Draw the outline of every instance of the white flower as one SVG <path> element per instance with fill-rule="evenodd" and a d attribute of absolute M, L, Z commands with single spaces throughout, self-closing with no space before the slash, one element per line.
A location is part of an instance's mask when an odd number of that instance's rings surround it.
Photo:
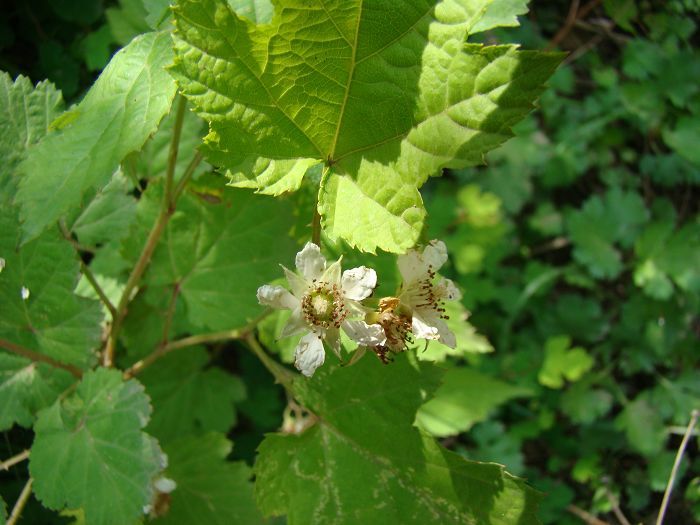
<path fill-rule="evenodd" d="M 312 376 L 316 368 L 323 364 L 325 357 L 323 339 L 340 356 L 340 329 L 359 344 L 367 346 L 382 345 L 386 339 L 382 327 L 376 324 L 370 325 L 361 320 L 348 319 L 354 315 L 363 316 L 366 310 L 359 302 L 370 296 L 376 286 L 377 278 L 374 270 L 363 266 L 341 272 L 340 259 L 328 265 L 318 246 L 309 242 L 297 255 L 295 261 L 298 274 L 283 267 L 291 292 L 281 286 L 265 285 L 258 288 L 257 295 L 260 304 L 291 310 L 292 314 L 282 332 L 281 338 L 307 331 L 295 349 L 295 366 L 307 377 Z"/>
<path fill-rule="evenodd" d="M 421 253 L 416 250 L 410 250 L 404 255 L 399 256 L 398 265 L 403 281 L 402 289 L 399 298 L 400 303 L 411 311 L 412 323 L 411 331 L 415 337 L 430 340 L 437 340 L 453 349 L 456 345 L 456 340 L 454 335 L 443 320 L 447 318 L 445 314 L 444 300 L 458 300 L 462 297 L 460 292 L 451 280 L 444 278 L 436 278 L 436 273 L 447 260 L 447 250 L 445 245 L 442 241 L 432 240 Z"/>

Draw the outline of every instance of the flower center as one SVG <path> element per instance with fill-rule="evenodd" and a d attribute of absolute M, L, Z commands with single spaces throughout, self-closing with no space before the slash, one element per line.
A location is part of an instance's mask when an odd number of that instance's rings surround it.
<path fill-rule="evenodd" d="M 347 316 L 348 312 L 345 306 L 342 294 L 337 285 L 331 285 L 327 283 L 321 282 L 319 283 L 314 283 L 306 294 L 302 297 L 302 310 L 305 320 L 314 327 L 328 328 L 332 326 L 338 328 Z"/>

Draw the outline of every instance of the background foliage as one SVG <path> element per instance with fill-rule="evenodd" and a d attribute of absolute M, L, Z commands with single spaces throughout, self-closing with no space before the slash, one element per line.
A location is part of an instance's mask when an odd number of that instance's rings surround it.
<path fill-rule="evenodd" d="M 693 408 L 700 408 L 700 378 L 697 347 L 700 336 L 700 156 L 700 54 L 697 49 L 697 3 L 689 0 L 659 3 L 610 0 L 580 5 L 576 18 L 568 17 L 569 2 L 534 2 L 518 28 L 489 30 L 478 37 L 486 43 L 518 42 L 533 50 L 553 45 L 570 52 L 534 111 L 516 127 L 516 137 L 488 156 L 488 166 L 453 170 L 422 188 L 429 219 L 421 239 L 444 238 L 452 256 L 449 274 L 464 290 L 463 305 L 450 314 L 460 342 L 456 351 L 432 343 L 418 358 L 439 360 L 446 371 L 442 384 L 424 384 L 436 394 L 418 410 L 417 423 L 456 454 L 447 456 L 499 462 L 546 494 L 538 511 L 543 523 L 580 523 L 571 509 L 583 509 L 613 524 L 620 510 L 633 522 L 653 523 L 679 442 Z M 163 458 L 148 436 L 156 436 L 170 461 L 165 474 L 179 483 L 164 522 L 185 522 L 214 505 L 220 523 L 261 521 L 247 478 L 264 433 L 306 423 L 258 361 L 237 342 L 206 342 L 190 352 L 172 354 L 138 376 L 153 404 L 153 416 L 137 383 L 101 378 L 93 390 L 89 373 L 67 406 L 52 405 L 32 432 L 23 428 L 72 383 L 71 372 L 0 353 L 0 427 L 5 431 L 0 458 L 9 457 L 34 444 L 36 456 L 65 449 L 65 469 L 111 464 L 113 457 L 72 458 L 74 440 L 98 438 L 113 424 L 125 429 L 131 468 L 144 477 L 157 470 Z M 270 213 L 271 199 L 223 189 L 204 162 L 198 166 L 192 192 L 183 194 L 124 325 L 120 367 L 132 366 L 163 340 L 241 327 L 255 310 L 230 309 L 231 303 L 277 275 L 276 262 L 292 260 L 296 241 L 305 239 L 315 193 L 309 183 Z M 162 23 L 164 2 L 39 0 L 13 4 L 0 23 L 0 69 L 56 85 L 3 81 L 2 97 L 31 96 L 44 100 L 44 114 L 27 114 L 21 144 L 36 144 L 65 106 L 79 101 L 117 49 Z M 139 128 L 119 173 L 90 171 L 110 182 L 104 189 L 83 188 L 83 209 L 64 224 L 106 293 L 116 302 L 159 209 L 170 136 L 177 116 L 174 110 L 141 148 L 151 129 Z M 22 257 L 35 261 L 51 257 L 59 274 L 12 274 L 22 262 L 7 258 L 0 335 L 58 359 L 57 344 L 79 350 L 63 364 L 85 370 L 96 360 L 80 350 L 94 347 L 102 311 L 84 277 L 72 295 L 80 270 L 72 248 L 55 230 L 45 231 L 22 248 Z M 666 522 L 700 522 L 700 471 L 696 436 L 683 462 Z M 322 425 L 302 437 L 280 436 L 265 442 L 257 473 L 262 479 L 301 439 L 321 456 L 325 439 L 337 439 Z M 264 512 L 286 513 L 288 503 L 316 490 L 314 478 L 297 484 L 271 479 L 275 495 L 256 494 Z M 45 293 L 63 307 L 64 317 L 29 306 L 32 334 L 18 329 L 26 313 L 6 307 L 18 303 L 16 290 L 26 284 L 33 297 L 50 282 L 55 286 Z M 27 523 L 109 522 L 110 510 L 84 508 L 85 516 L 49 512 L 32 497 L 23 515 Z M 57 491 L 35 485 L 35 493 L 47 508 L 76 508 L 94 478 L 83 478 L 84 486 L 62 487 L 56 471 Z M 192 112 L 185 112 L 178 176 L 187 168 L 206 128 Z M 295 342 L 276 339 L 285 317 L 275 314 L 262 323 L 259 340 L 289 363 Z M 394 257 L 366 258 L 348 251 L 345 264 L 371 263 L 384 278 L 377 293 L 394 293 Z M 0 474 L 0 494 L 11 508 L 27 478 L 26 463 Z M 13 181 L 10 175 L 22 159 L 19 144 L 1 144 L 0 190 Z M 6 253 L 18 242 L 17 218 L 2 202 L 0 245 Z M 116 396 L 129 408 L 122 421 L 101 411 L 102 396 Z M 137 508 L 155 502 L 141 501 L 115 480 L 114 499 Z M 332 409 L 298 385 L 296 394 L 322 415 Z M 398 382 L 413 370 L 400 360 L 383 370 Z M 251 18 L 266 21 L 272 12 L 261 3 L 243 5 Z M 241 502 L 234 507 L 221 485 L 240 487 Z M 95 422 L 73 435 L 63 427 L 83 418 Z M 229 269 L 223 263 L 234 256 L 250 263 Z M 328 241 L 328 252 L 343 253 L 345 246 Z M 416 451 L 414 435 L 401 446 Z M 274 260 L 268 260 L 270 242 L 276 244 Z M 407 414 L 422 402 L 410 398 Z M 227 281 L 224 270 L 241 278 Z M 97 399 L 87 407 L 76 401 Z M 207 292 L 220 283 L 218 295 Z"/>

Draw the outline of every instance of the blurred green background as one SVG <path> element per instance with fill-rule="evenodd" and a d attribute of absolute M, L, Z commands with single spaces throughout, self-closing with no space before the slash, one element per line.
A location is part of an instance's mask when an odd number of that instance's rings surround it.
<path fill-rule="evenodd" d="M 517 42 L 530 49 L 558 48 L 570 53 L 532 114 L 516 127 L 516 137 L 488 156 L 487 166 L 448 173 L 422 188 L 429 214 L 426 239 L 445 239 L 451 254 L 451 267 L 444 270 L 464 291 L 463 308 L 453 314 L 453 324 L 461 333 L 461 346 L 452 356 L 439 349 L 428 349 L 449 369 L 444 387 L 419 415 L 419 422 L 442 439 L 444 444 L 470 458 L 501 463 L 548 494 L 541 509 L 544 524 L 579 524 L 578 508 L 616 524 L 620 512 L 632 523 L 654 523 L 673 461 L 693 408 L 700 408 L 700 64 L 698 28 L 700 4 L 697 0 L 646 1 L 596 0 L 588 2 L 534 1 L 518 28 L 479 35 L 484 43 Z M 6 3 L 0 22 L 0 69 L 38 81 L 47 78 L 56 84 L 69 104 L 78 100 L 120 46 L 147 29 L 145 0 L 32 0 Z M 278 427 L 285 401 L 257 362 L 242 352 L 225 365 L 239 372 L 246 384 L 248 398 L 239 405 L 239 423 L 232 432 L 237 457 L 251 461 L 263 433 Z M 697 429 L 687 449 L 666 520 L 670 524 L 700 523 L 700 468 Z M 461 320 L 467 314 L 478 335 Z"/>

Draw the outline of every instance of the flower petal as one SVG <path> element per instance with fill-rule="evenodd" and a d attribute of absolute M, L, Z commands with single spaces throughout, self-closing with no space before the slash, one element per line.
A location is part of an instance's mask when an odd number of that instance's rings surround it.
<path fill-rule="evenodd" d="M 414 311 L 412 317 L 412 333 L 417 338 L 433 340 L 439 339 L 440 335 L 438 329 L 435 325 L 437 319 L 432 316 L 428 315 L 426 311 L 420 312 Z"/>
<path fill-rule="evenodd" d="M 341 275 L 341 263 L 342 257 L 329 265 L 323 273 L 320 279 L 322 281 L 331 284 L 339 284 Z"/>
<path fill-rule="evenodd" d="M 308 326 L 302 314 L 301 307 L 299 306 L 291 312 L 292 313 L 283 329 L 280 334 L 280 338 L 288 337 L 299 333 L 308 330 Z"/>
<path fill-rule="evenodd" d="M 342 273 L 342 288 L 345 296 L 352 300 L 360 301 L 370 296 L 377 284 L 377 276 L 375 270 L 362 266 L 348 270 Z"/>
<path fill-rule="evenodd" d="M 411 249 L 404 254 L 399 256 L 397 260 L 398 267 L 404 283 L 410 283 L 424 278 L 427 273 L 427 266 L 423 260 L 422 256 L 415 249 Z"/>
<path fill-rule="evenodd" d="M 441 319 L 437 319 L 435 322 L 435 326 L 439 333 L 439 342 L 453 349 L 456 348 L 456 338 L 453 332 L 449 328 L 445 322 Z"/>
<path fill-rule="evenodd" d="M 307 281 L 311 281 L 320 278 L 326 267 L 326 261 L 322 254 L 321 254 L 319 246 L 311 242 L 307 242 L 303 249 L 297 253 L 295 260 L 296 268 Z"/>
<path fill-rule="evenodd" d="M 294 309 L 299 306 L 299 300 L 294 297 L 289 291 L 282 287 L 277 285 L 263 285 L 257 289 L 257 297 L 259 304 L 269 306 L 280 309 Z"/>
<path fill-rule="evenodd" d="M 295 350 L 295 366 L 305 377 L 311 377 L 317 368 L 322 365 L 325 359 L 325 353 L 322 341 L 317 335 L 311 332 L 301 338 Z"/>
<path fill-rule="evenodd" d="M 434 292 L 439 298 L 443 298 L 449 300 L 460 300 L 462 297 L 462 293 L 457 287 L 452 280 L 446 278 L 442 278 L 434 287 Z"/>
<path fill-rule="evenodd" d="M 294 272 L 281 265 L 284 271 L 287 280 L 289 284 L 293 294 L 297 299 L 301 300 L 307 292 L 309 288 L 309 283 L 305 279 Z"/>
<path fill-rule="evenodd" d="M 437 240 L 432 240 L 425 248 L 422 255 L 425 264 L 432 267 L 433 271 L 437 271 L 444 265 L 448 258 L 446 245 L 443 241 Z"/>
<path fill-rule="evenodd" d="M 363 321 L 359 320 L 346 320 L 341 325 L 346 334 L 352 339 L 361 345 L 366 346 L 374 346 L 383 345 L 386 341 L 386 336 L 384 330 L 380 324 L 372 324 L 370 325 Z"/>

